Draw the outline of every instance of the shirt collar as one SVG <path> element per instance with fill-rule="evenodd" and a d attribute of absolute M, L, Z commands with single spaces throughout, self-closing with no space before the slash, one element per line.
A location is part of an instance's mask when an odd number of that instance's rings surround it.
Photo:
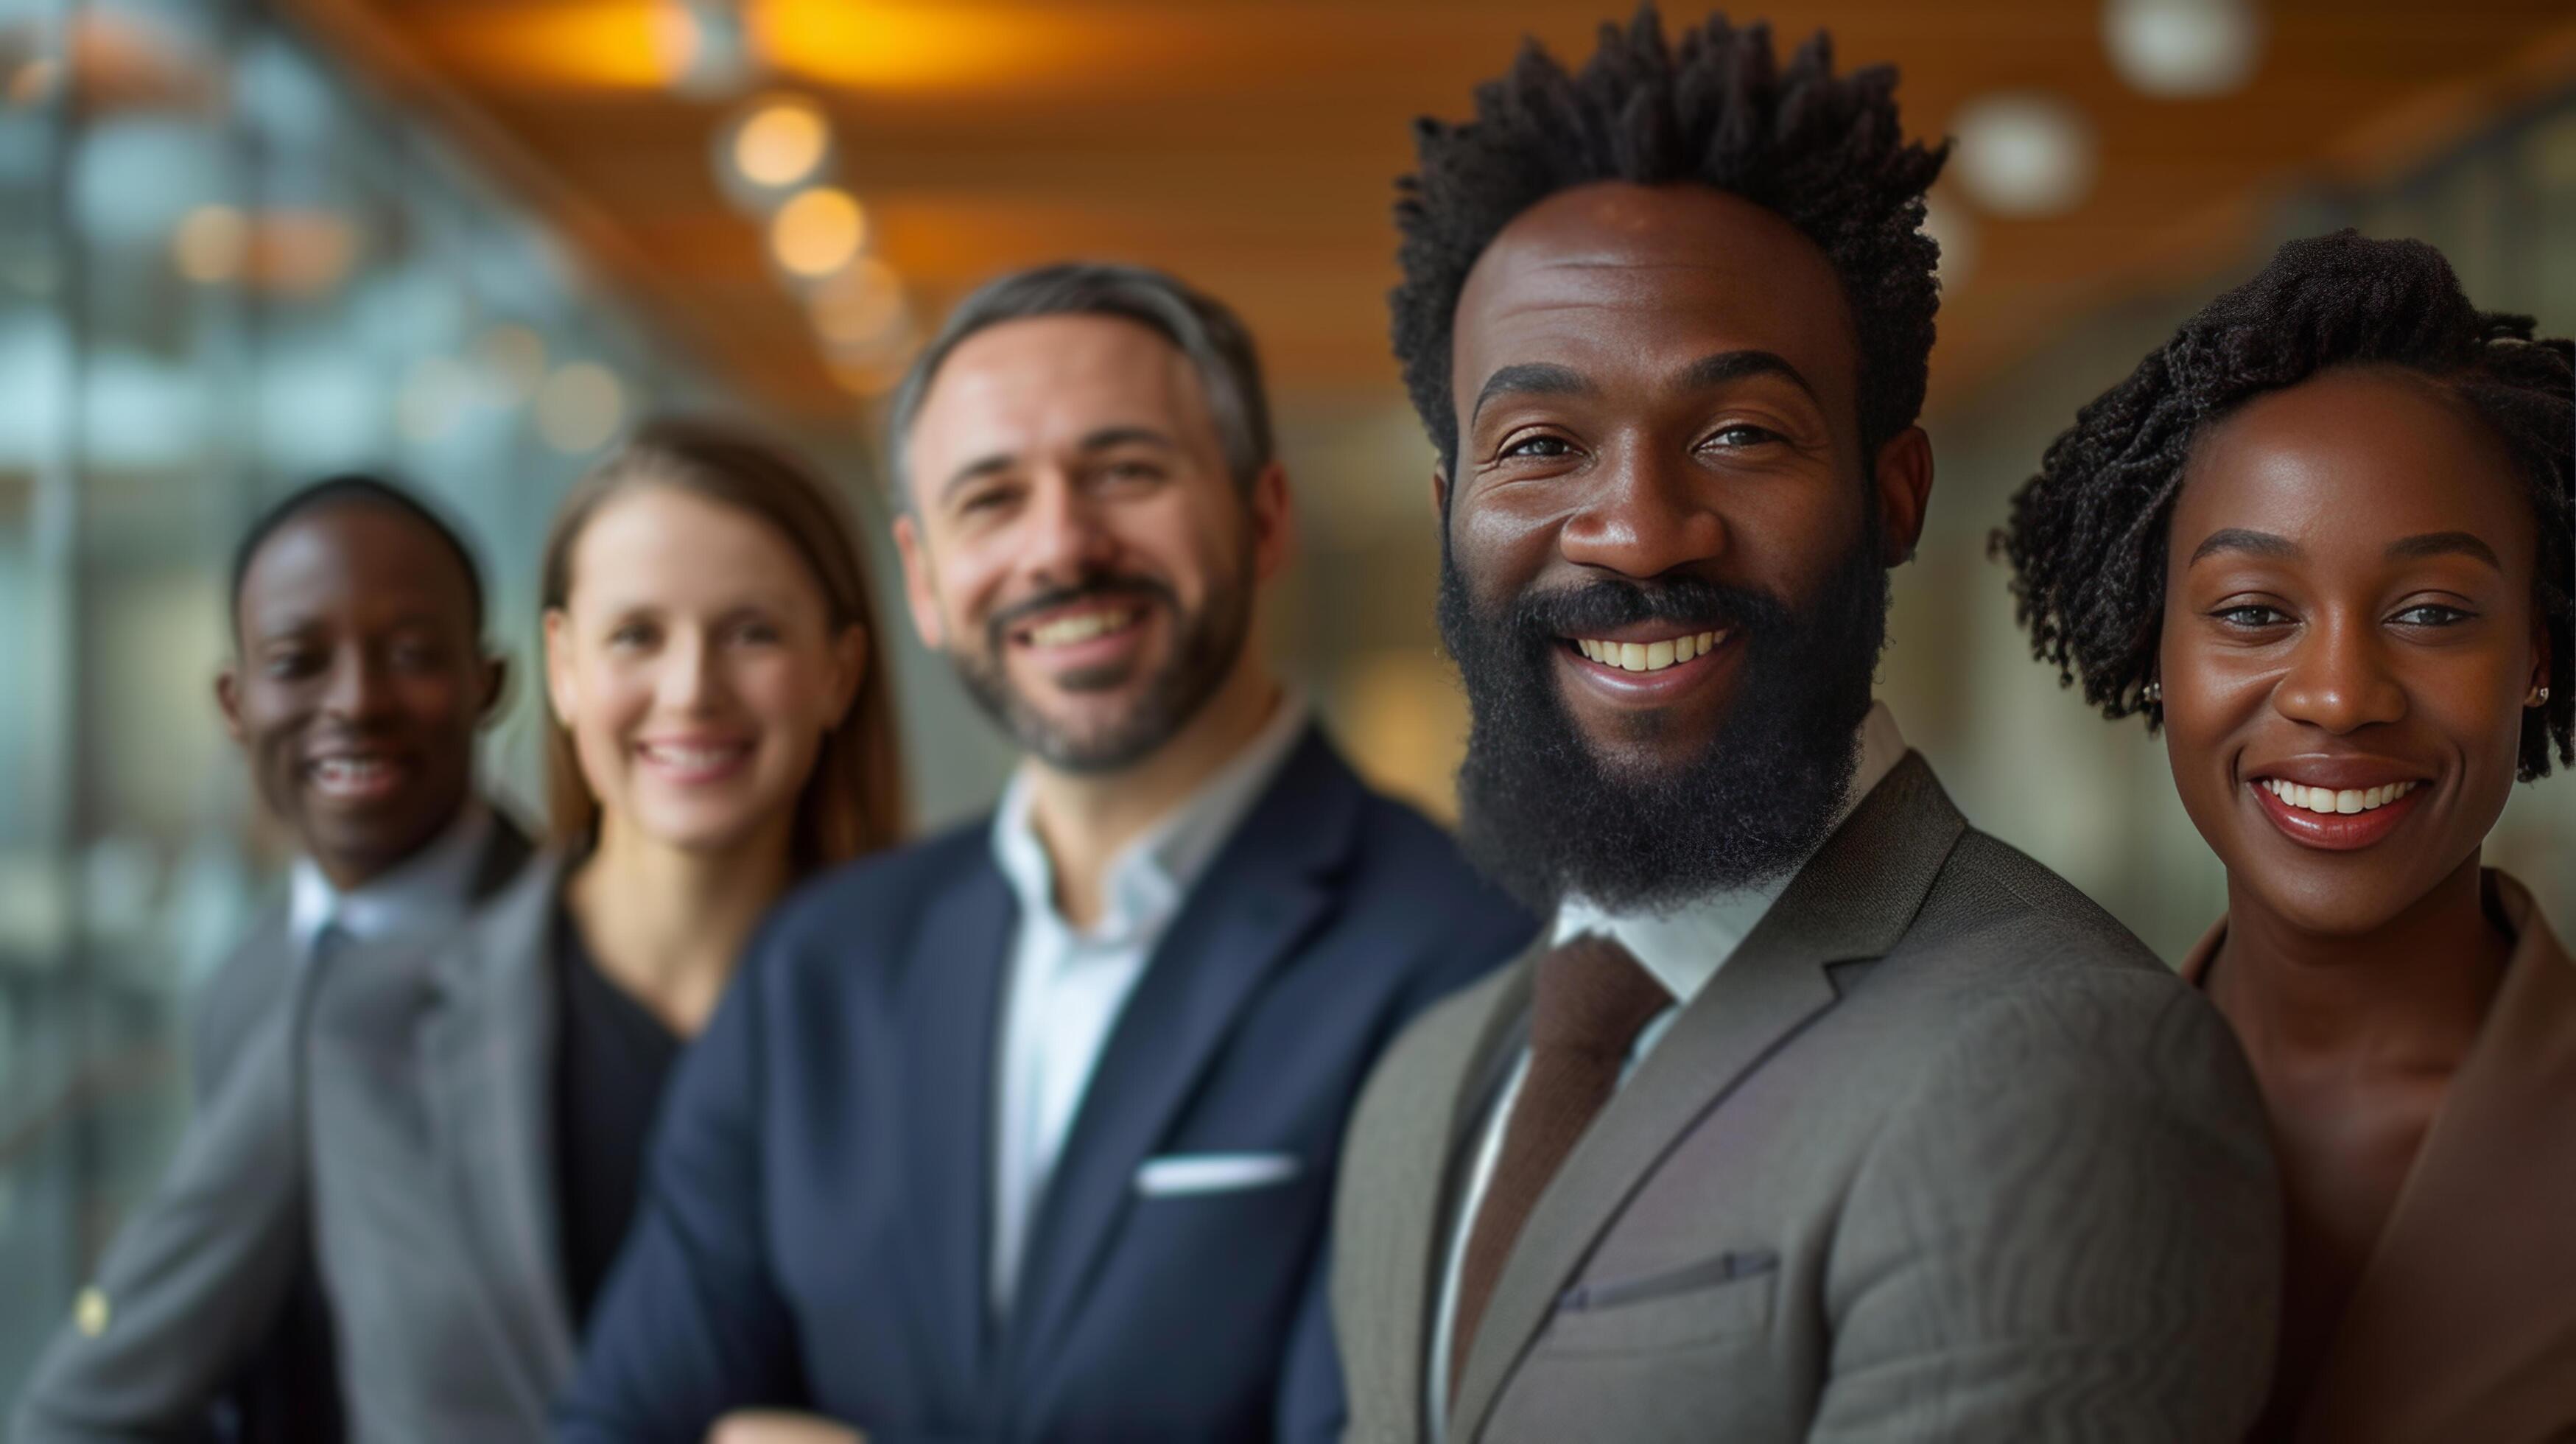
<path fill-rule="evenodd" d="M 1789 886 L 1799 869 L 1791 869 L 1753 886 L 1708 893 L 1665 909 L 1621 911 L 1603 909 L 1574 896 L 1560 903 L 1552 940 L 1559 945 L 1585 933 L 1598 933 L 1621 943 L 1681 1004 L 1687 1004 L 1703 989 Z M 1908 749 L 1888 707 L 1875 702 L 1858 729 L 1859 755 L 1852 782 L 1824 835 L 1830 836 L 1903 758 Z"/>
<path fill-rule="evenodd" d="M 1103 876 L 1103 912 L 1092 928 L 1080 934 L 1087 942 L 1112 943 L 1150 935 L 1175 915 L 1189 891 L 1268 788 L 1309 725 L 1311 709 L 1303 694 L 1286 688 L 1272 714 L 1255 736 L 1184 801 L 1122 849 Z M 994 859 L 1015 892 L 1023 918 L 1045 918 L 1070 931 L 1055 904 L 1051 863 L 1031 821 L 1034 782 L 1033 767 L 1025 763 L 1014 774 L 997 809 L 991 834 Z"/>
<path fill-rule="evenodd" d="M 337 890 L 308 856 L 297 859 L 290 876 L 289 930 L 299 952 L 309 951 L 324 927 L 335 926 L 359 941 L 434 928 L 453 920 L 466 909 L 494 821 L 488 805 L 474 797 L 441 835 L 388 872 L 347 893 Z"/>

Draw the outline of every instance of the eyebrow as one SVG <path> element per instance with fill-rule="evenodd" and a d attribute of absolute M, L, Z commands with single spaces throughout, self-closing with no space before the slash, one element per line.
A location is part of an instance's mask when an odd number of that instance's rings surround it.
<path fill-rule="evenodd" d="M 1818 400 L 1814 387 L 1794 365 L 1775 353 L 1754 348 L 1713 353 L 1695 360 L 1681 370 L 1674 380 L 1680 390 L 1702 390 L 1758 374 L 1782 377 L 1806 393 L 1811 400 Z M 1502 367 L 1490 376 L 1480 391 L 1469 416 L 1471 427 L 1486 401 L 1500 394 L 1551 395 L 1592 395 L 1597 390 L 1587 378 L 1570 368 L 1542 362 Z"/>
<path fill-rule="evenodd" d="M 1545 363 L 1523 363 L 1503 367 L 1491 374 L 1481 388 L 1471 409 L 1469 423 L 1471 427 L 1482 408 L 1489 400 L 1504 394 L 1540 395 L 1592 395 L 1596 390 L 1588 378 L 1567 366 Z"/>
<path fill-rule="evenodd" d="M 2271 533 L 2239 528 L 2225 528 L 2212 533 L 2194 550 L 2187 565 L 2195 564 L 2210 556 L 2232 552 L 2286 559 L 2303 556 L 2303 550 L 2290 539 Z"/>
<path fill-rule="evenodd" d="M 2482 561 L 2499 571 L 2503 570 L 2499 556 L 2486 542 L 2468 532 L 2449 531 L 2416 535 L 2390 543 L 2385 550 L 2384 556 L 2391 561 L 2420 559 L 2443 555 L 2464 555 Z"/>
<path fill-rule="evenodd" d="M 1703 389 L 1754 375 L 1772 375 L 1784 378 L 1806 393 L 1811 400 L 1818 400 L 1815 388 L 1794 365 L 1776 353 L 1755 349 L 1746 349 L 1715 353 L 1700 358 L 1684 368 L 1677 379 L 1685 389 Z"/>
<path fill-rule="evenodd" d="M 1083 436 L 1077 444 L 1077 450 L 1086 454 L 1124 445 L 1145 444 L 1169 451 L 1178 451 L 1178 443 L 1164 432 L 1140 424 L 1121 424 L 1099 428 Z M 1009 469 L 1017 461 L 1012 453 L 996 452 L 969 461 L 955 470 L 940 487 L 939 497 L 944 500 L 966 483 Z"/>

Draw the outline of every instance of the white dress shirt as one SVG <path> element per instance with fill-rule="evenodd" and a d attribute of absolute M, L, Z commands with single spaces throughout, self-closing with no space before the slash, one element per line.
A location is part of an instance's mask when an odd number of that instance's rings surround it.
<path fill-rule="evenodd" d="M 1102 876 L 1102 911 L 1089 929 L 1075 929 L 1056 907 L 1052 862 L 1031 823 L 1032 777 L 1025 765 L 1005 791 L 991 832 L 995 859 L 1018 900 L 1018 926 L 1005 979 L 1001 1042 L 997 1063 L 989 1304 L 998 1320 L 1009 1313 L 1030 1228 L 1101 1054 L 1153 951 L 1196 883 L 1269 786 L 1307 727 L 1309 711 L 1302 697 L 1286 694 L 1254 739 L 1170 814 L 1121 850 Z"/>
<path fill-rule="evenodd" d="M 334 887 L 310 857 L 298 857 L 290 874 L 289 930 L 298 960 L 308 958 L 325 927 L 356 942 L 427 933 L 454 925 L 470 908 L 472 890 L 494 822 L 487 804 L 472 798 L 442 834 L 390 871 L 346 893 Z"/>
<path fill-rule="evenodd" d="M 1561 902 L 1551 936 L 1557 946 L 1591 932 L 1622 944 L 1676 1000 L 1641 1030 L 1621 1069 L 1622 1086 L 1783 894 L 1800 869 L 1748 887 L 1711 893 L 1663 910 L 1619 912 L 1600 908 L 1576 896 Z M 1496 1165 L 1505 1125 L 1528 1067 L 1525 1048 L 1486 1116 L 1466 1189 L 1451 1222 L 1427 1374 L 1432 1439 L 1445 1437 L 1455 1308 L 1467 1240 Z M 1875 702 L 1859 729 L 1859 755 L 1852 782 L 1825 834 L 1830 835 L 1905 756 L 1907 747 L 1888 708 Z"/>

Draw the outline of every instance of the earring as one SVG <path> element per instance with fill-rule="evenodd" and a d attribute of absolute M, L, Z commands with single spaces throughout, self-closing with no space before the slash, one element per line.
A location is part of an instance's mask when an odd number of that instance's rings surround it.
<path fill-rule="evenodd" d="M 2142 689 L 2141 698 L 2145 703 L 2153 705 L 2161 703 L 2162 691 L 2160 681 L 2149 681 Z"/>
<path fill-rule="evenodd" d="M 2538 686 L 2526 697 L 2526 707 L 2538 707 L 2546 704 L 2551 694 L 2550 689 L 2546 686 Z"/>

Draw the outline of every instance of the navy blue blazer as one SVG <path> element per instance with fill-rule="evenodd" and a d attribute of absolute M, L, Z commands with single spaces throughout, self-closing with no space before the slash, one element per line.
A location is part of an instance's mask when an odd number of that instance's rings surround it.
<path fill-rule="evenodd" d="M 987 1303 L 992 1097 L 1001 995 L 1018 910 L 981 823 L 838 871 L 803 888 L 773 915 L 664 1100 L 645 1203 L 592 1320 L 585 1360 L 561 1411 L 563 1440 L 696 1443 L 724 1411 L 753 1406 L 808 1408 L 862 1428 L 874 1444 L 935 1440 L 1337 1439 L 1344 1415 L 1325 1299 L 1327 1225 L 1343 1125 L 1374 1059 L 1417 1011 L 1516 954 L 1536 929 L 1532 919 L 1474 875 L 1446 836 L 1414 811 L 1368 791 L 1319 732 L 1310 730 L 1176 916 L 1112 1032 L 1037 1214 L 1008 1322 L 995 1325 Z M 1157 1156 L 1290 1154 L 1298 1170 L 1271 1185 L 1208 1193 L 1139 1195 L 1138 1170 Z"/>

